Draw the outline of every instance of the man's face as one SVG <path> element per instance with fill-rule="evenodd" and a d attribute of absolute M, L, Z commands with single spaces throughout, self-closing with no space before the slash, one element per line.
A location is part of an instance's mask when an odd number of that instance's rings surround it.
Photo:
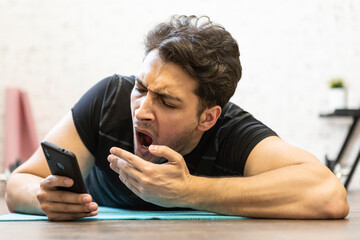
<path fill-rule="evenodd" d="M 179 66 L 173 63 L 163 62 L 159 56 L 157 50 L 154 50 L 146 56 L 139 74 L 134 88 L 131 94 L 131 107 L 134 130 L 134 148 L 135 154 L 148 161 L 155 162 L 159 162 L 162 160 L 150 154 L 147 147 L 152 144 L 157 145 L 165 145 L 169 147 L 183 155 L 189 153 L 197 144 L 201 137 L 202 132 L 197 129 L 199 119 L 197 111 L 199 100 L 194 91 L 196 87 L 196 80 L 193 78 Z"/>

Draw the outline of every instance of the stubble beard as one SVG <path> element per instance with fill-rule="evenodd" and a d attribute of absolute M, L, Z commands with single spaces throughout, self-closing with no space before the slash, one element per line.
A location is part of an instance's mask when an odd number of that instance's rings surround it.
<path fill-rule="evenodd" d="M 190 128 L 192 129 L 185 129 L 187 130 L 180 133 L 182 134 L 178 134 L 172 139 L 171 139 L 166 143 L 155 143 L 158 145 L 164 145 L 179 153 L 183 156 L 187 154 L 193 150 L 196 146 L 194 136 L 195 128 Z M 150 153 L 145 156 L 138 151 L 136 142 L 137 141 L 135 129 L 134 132 L 134 151 L 137 156 L 147 161 L 159 164 L 167 162 L 168 160 L 162 157 L 158 157 L 150 154 Z"/>

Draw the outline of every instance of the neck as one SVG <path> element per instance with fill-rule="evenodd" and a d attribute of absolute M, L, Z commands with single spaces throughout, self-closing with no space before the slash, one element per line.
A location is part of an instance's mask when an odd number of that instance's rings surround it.
<path fill-rule="evenodd" d="M 188 154 L 194 150 L 199 143 L 201 139 L 201 138 L 204 133 L 203 131 L 196 131 L 191 139 L 191 141 L 187 145 L 181 152 L 181 153 L 183 156 Z"/>

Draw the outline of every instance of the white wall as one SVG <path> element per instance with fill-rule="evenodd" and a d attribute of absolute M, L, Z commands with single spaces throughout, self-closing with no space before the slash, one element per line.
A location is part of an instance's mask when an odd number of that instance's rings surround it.
<path fill-rule="evenodd" d="M 327 89 L 329 80 L 333 77 L 345 78 L 348 89 L 348 107 L 360 107 L 360 1 L 354 0 L 224 0 L 220 1 L 210 0 L 199 1 L 193 0 L 174 1 L 162 0 L 145 1 L 133 0 L 126 1 L 116 0 L 97 1 L 93 0 L 0 0 L 0 164 L 3 160 L 4 91 L 6 87 L 17 86 L 28 92 L 30 98 L 38 134 L 41 139 L 49 130 L 72 106 L 83 93 L 97 81 L 114 73 L 125 74 L 134 74 L 140 65 L 143 55 L 143 39 L 147 31 L 158 22 L 168 19 L 172 14 L 185 14 L 208 15 L 215 21 L 225 26 L 239 42 L 244 74 L 233 101 L 252 113 L 258 118 L 271 127 L 284 139 L 292 144 L 310 151 L 323 161 L 325 153 L 335 156 L 349 124 L 349 120 L 327 120 L 319 118 L 319 113 L 325 111 L 327 104 Z M 360 185 L 359 178 L 354 180 L 354 186 Z M 360 145 L 358 136 L 354 144 Z"/>

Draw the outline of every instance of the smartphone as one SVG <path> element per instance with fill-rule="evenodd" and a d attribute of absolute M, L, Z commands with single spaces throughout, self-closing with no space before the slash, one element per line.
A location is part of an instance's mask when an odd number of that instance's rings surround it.
<path fill-rule="evenodd" d="M 72 187 L 58 187 L 59 190 L 67 191 L 71 191 L 77 193 L 87 193 L 86 187 L 78 164 L 75 154 L 70 151 L 56 145 L 52 143 L 46 141 L 42 141 L 41 144 L 48 165 L 52 175 L 56 175 L 63 176 L 73 179 L 74 183 Z"/>

